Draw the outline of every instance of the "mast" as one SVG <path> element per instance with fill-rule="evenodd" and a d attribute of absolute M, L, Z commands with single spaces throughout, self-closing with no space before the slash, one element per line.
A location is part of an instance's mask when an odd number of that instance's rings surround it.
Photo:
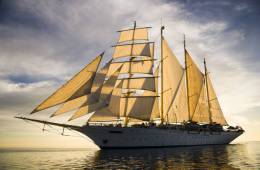
<path fill-rule="evenodd" d="M 208 81 L 208 77 L 207 79 L 208 75 L 207 76 L 208 73 L 206 64 L 206 60 L 204 57 L 204 70 L 205 78 L 206 88 L 207 96 L 208 106 L 209 116 L 210 124 L 212 124 L 212 119 L 211 106 L 209 96 Z"/>
<path fill-rule="evenodd" d="M 124 125 L 127 126 L 128 120 L 127 113 L 128 101 L 128 97 L 126 97 L 126 100 L 124 110 L 124 116 L 125 118 Z M 134 41 L 135 33 L 136 25 L 136 21 L 134 21 L 133 33 L 132 37 L 132 41 L 131 52 L 130 56 L 132 56 L 133 52 Z M 134 57 L 130 57 L 129 66 L 128 72 L 129 74 L 129 78 L 133 77 L 132 76 L 131 71 L 131 66 L 133 58 Z M 129 79 L 127 82 L 127 89 L 129 89 Z M 129 91 L 127 91 L 127 95 L 129 95 Z"/>
<path fill-rule="evenodd" d="M 188 67 L 187 63 L 186 50 L 186 46 L 185 33 L 184 36 L 184 51 L 185 65 L 186 80 L 186 85 L 187 97 L 188 111 L 188 120 L 190 123 L 191 119 L 190 111 L 189 96 L 189 89 L 188 76 L 188 72 L 187 71 Z"/>
<path fill-rule="evenodd" d="M 160 115 L 161 119 L 161 123 L 162 125 L 164 121 L 163 112 L 164 114 L 163 103 L 163 95 L 164 91 L 163 86 L 163 31 L 165 27 L 163 26 L 161 26 L 161 117 Z"/>

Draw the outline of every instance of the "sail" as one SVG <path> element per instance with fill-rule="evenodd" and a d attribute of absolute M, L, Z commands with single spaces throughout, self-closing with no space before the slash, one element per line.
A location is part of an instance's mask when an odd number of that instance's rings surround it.
<path fill-rule="evenodd" d="M 209 115 L 210 116 L 208 103 L 207 96 L 207 91 L 205 83 L 204 83 L 202 87 L 198 103 L 194 113 L 192 117 L 192 121 L 198 122 L 201 123 L 209 123 L 210 121 Z"/>
<path fill-rule="evenodd" d="M 95 74 L 98 68 L 100 62 L 104 53 L 103 53 L 98 56 L 89 64 L 71 79 L 67 82 L 49 97 L 38 106 L 31 112 L 31 114 L 40 111 L 57 105 L 76 98 L 81 96 L 90 92 L 90 91 Z"/>
<path fill-rule="evenodd" d="M 127 30 L 120 33 L 119 43 L 126 41 L 133 41 L 132 43 L 126 44 L 116 44 L 114 52 L 113 59 L 117 59 L 123 57 L 130 57 L 130 61 L 126 61 L 118 62 L 111 63 L 108 73 L 109 75 L 113 73 L 115 68 L 121 67 L 120 74 L 128 74 L 129 77 L 125 77 L 118 79 L 116 85 L 112 93 L 111 99 L 107 108 L 104 112 L 105 112 L 113 117 L 129 117 L 130 119 L 145 120 L 150 120 L 152 116 L 157 117 L 159 112 L 158 105 L 157 95 L 155 91 L 155 77 L 136 77 L 133 75 L 137 73 L 144 74 L 152 74 L 153 62 L 153 56 L 154 44 L 149 42 L 143 43 L 134 43 L 134 40 L 142 39 L 143 35 L 147 36 L 143 39 L 148 39 L 148 35 L 147 30 L 133 29 L 131 30 Z M 104 113 L 97 112 L 91 117 L 98 117 L 98 115 L 102 115 Z M 138 61 L 136 57 L 139 57 Z M 146 106 L 144 110 L 143 106 Z M 105 118 L 102 120 L 106 120 Z"/>
<path fill-rule="evenodd" d="M 63 113 L 77 109 L 81 109 L 80 115 L 84 115 L 82 113 L 86 107 L 89 108 L 88 105 L 96 103 L 99 101 L 105 101 L 109 100 L 116 81 L 119 74 L 119 70 L 117 70 L 114 75 L 110 76 L 109 79 L 104 82 L 104 84 L 103 85 L 103 81 L 100 85 L 101 90 L 98 90 L 100 88 L 95 88 L 99 91 L 93 91 L 93 93 L 75 99 L 67 102 L 56 111 L 51 117 L 59 115 Z M 81 116 L 73 116 L 74 119 Z M 106 65 L 104 68 L 108 68 Z M 77 112 L 78 113 L 73 113 L 75 114 L 79 113 Z M 88 112 L 84 113 L 87 114 Z M 100 79 L 101 78 L 97 79 L 100 80 Z M 95 107 L 90 107 L 93 108 Z"/>
<path fill-rule="evenodd" d="M 108 72 L 108 70 L 112 60 L 109 61 L 109 62 L 105 64 L 106 65 L 102 67 L 96 74 L 94 79 L 93 84 L 91 88 L 91 93 L 100 93 L 103 83 L 105 80 L 105 78 Z"/>
<path fill-rule="evenodd" d="M 153 60 L 138 60 L 140 61 L 125 62 L 122 67 L 121 72 L 123 74 L 128 73 L 132 74 L 137 73 L 152 74 L 152 72 Z"/>
<path fill-rule="evenodd" d="M 169 110 L 165 110 L 166 113 L 164 119 L 166 119 L 167 122 L 172 123 L 188 121 L 189 120 L 188 113 L 187 95 L 186 92 L 185 75 L 183 75 L 182 79 L 178 87 L 177 92 L 172 101 L 168 109 Z"/>
<path fill-rule="evenodd" d="M 209 74 L 207 74 L 207 78 L 208 86 L 209 95 L 210 109 L 212 117 L 212 122 L 218 123 L 222 125 L 228 125 L 227 121 L 225 120 L 224 115 L 221 108 L 218 100 L 214 89 L 213 86 L 209 77 Z"/>
<path fill-rule="evenodd" d="M 85 95 L 72 100 L 68 101 L 61 106 L 58 110 L 51 115 L 51 117 L 57 116 L 64 113 L 77 109 L 82 106 L 85 105 L 93 104 L 94 103 L 98 101 L 98 97 L 97 93 L 90 93 L 92 94 Z"/>
<path fill-rule="evenodd" d="M 154 80 L 155 89 L 155 93 L 157 96 L 155 99 L 155 100 L 151 116 L 151 120 L 154 120 L 160 118 L 160 114 L 159 101 L 159 93 L 158 89 L 159 91 L 158 85 L 159 71 L 159 67 L 157 67 L 154 72 L 155 79 Z"/>
<path fill-rule="evenodd" d="M 187 70 L 187 80 L 186 80 L 188 88 L 188 95 L 189 105 L 188 107 L 191 118 L 194 113 L 198 102 L 201 91 L 202 86 L 204 81 L 204 77 L 203 74 L 196 65 L 187 51 L 185 49 L 186 66 Z"/>
<path fill-rule="evenodd" d="M 124 30 L 120 31 L 120 34 L 119 38 L 118 43 L 129 41 L 136 40 L 148 40 L 148 28 L 135 28 L 135 31 L 134 29 Z"/>
<path fill-rule="evenodd" d="M 108 70 L 107 75 L 107 77 L 109 77 L 115 73 L 123 64 L 124 63 L 111 63 Z"/>
<path fill-rule="evenodd" d="M 156 104 L 156 97 L 142 97 L 140 98 L 127 98 L 128 102 L 126 103 L 128 104 L 127 111 L 127 115 L 129 118 L 133 118 L 145 121 L 149 121 L 152 119 L 154 119 L 155 118 L 150 116 L 154 116 L 156 117 L 159 113 L 158 107 L 156 108 L 155 109 L 154 104 Z"/>
<path fill-rule="evenodd" d="M 150 120 L 155 120 L 159 118 L 160 118 L 159 102 L 159 98 L 157 96 L 154 100 L 153 106 L 150 118 Z"/>
<path fill-rule="evenodd" d="M 120 103 L 122 102 L 121 97 L 121 92 L 122 82 L 121 80 L 117 80 L 113 89 L 112 95 L 111 96 L 110 101 L 107 107 L 101 109 L 96 111 L 90 118 L 89 120 L 90 122 L 101 121 L 111 121 L 115 120 L 119 118 L 120 112 L 122 112 L 121 108 L 121 104 Z"/>
<path fill-rule="evenodd" d="M 157 78 L 153 77 L 144 77 L 146 78 L 140 77 L 142 78 L 129 78 L 123 79 L 122 78 L 123 82 L 122 88 L 125 89 L 139 89 L 146 90 L 155 91 L 155 85 L 154 81 L 156 80 L 153 80 Z"/>
<path fill-rule="evenodd" d="M 154 74 L 155 77 L 158 77 L 154 79 L 156 93 L 159 94 L 159 89 L 158 84 L 159 86 L 159 66 L 155 69 Z"/>
<path fill-rule="evenodd" d="M 136 119 L 144 121 L 148 121 L 153 120 L 159 117 L 160 114 L 158 104 L 158 98 L 156 90 L 155 84 L 157 77 L 148 77 L 144 78 L 139 78 L 127 79 L 123 80 L 122 88 L 127 88 L 128 85 L 129 89 L 125 89 L 126 91 L 121 97 L 121 110 L 124 112 L 120 112 L 120 116 L 124 117 L 125 116 L 126 116 L 131 119 Z M 142 89 L 141 92 L 137 91 L 141 89 Z M 142 90 L 145 89 L 147 90 Z"/>
<path fill-rule="evenodd" d="M 124 57 L 128 57 L 145 56 L 149 57 L 153 56 L 153 46 L 149 45 L 152 43 L 134 43 L 136 44 L 131 44 L 119 45 L 115 46 L 114 54 L 113 57 L 114 59 Z"/>
<path fill-rule="evenodd" d="M 84 104 L 86 105 L 91 104 L 98 101 L 98 100 L 105 77 L 109 67 L 110 62 L 108 62 L 102 69 L 97 72 L 93 81 L 93 84 L 91 88 L 91 94 L 85 95 L 72 100 L 70 100 L 64 103 L 56 112 L 51 115 L 51 117 L 59 115 L 76 109 L 80 107 Z"/>
<path fill-rule="evenodd" d="M 88 122 L 104 122 L 109 121 L 109 122 L 113 121 L 117 121 L 118 119 L 117 115 L 115 113 L 111 112 L 109 108 L 108 107 L 104 107 L 106 108 L 103 108 L 99 110 L 98 110 L 89 118 Z"/>
<path fill-rule="evenodd" d="M 121 97 L 122 89 L 121 91 L 122 86 L 122 82 L 121 80 L 117 80 L 114 88 L 112 94 L 109 104 L 109 106 L 108 107 L 111 112 L 118 117 L 119 117 L 121 111 L 122 112 L 124 111 L 121 108 L 122 99 Z"/>
<path fill-rule="evenodd" d="M 85 105 L 79 108 L 79 110 L 77 110 L 69 120 L 69 121 L 73 120 L 77 118 L 79 118 L 86 115 L 87 114 L 93 112 L 97 110 L 99 110 L 106 107 L 107 105 L 106 101 L 101 101 L 93 104 L 87 105 Z"/>
<path fill-rule="evenodd" d="M 174 100 L 178 91 L 178 88 L 181 82 L 183 76 L 184 70 L 180 64 L 170 48 L 169 47 L 167 42 L 163 37 L 162 46 L 163 54 L 162 58 L 163 66 L 163 73 L 162 77 L 163 85 L 162 91 L 163 101 L 163 117 L 165 118 L 167 112 L 167 115 L 174 114 L 173 107 L 176 107 L 176 103 L 172 103 Z M 185 114 L 187 113 L 182 113 Z M 168 119 L 169 121 L 169 116 Z"/>
<path fill-rule="evenodd" d="M 106 80 L 102 87 L 100 96 L 99 100 L 109 100 L 109 99 L 111 95 L 117 80 L 120 72 L 120 68 L 118 68 L 114 74 L 107 79 L 109 80 Z"/>

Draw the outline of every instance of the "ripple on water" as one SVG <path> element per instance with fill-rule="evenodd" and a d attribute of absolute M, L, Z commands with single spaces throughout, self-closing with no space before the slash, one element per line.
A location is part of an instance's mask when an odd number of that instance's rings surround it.
<path fill-rule="evenodd" d="M 102 150 L 83 149 L 81 150 L 48 150 L 44 149 L 38 150 L 2 150 L 0 153 L 0 169 L 23 169 L 27 170 L 34 169 L 174 169 L 234 169 L 260 169 L 260 145 L 259 141 L 254 143 L 227 145 L 184 147 L 166 148 L 144 149 L 130 149 Z"/>

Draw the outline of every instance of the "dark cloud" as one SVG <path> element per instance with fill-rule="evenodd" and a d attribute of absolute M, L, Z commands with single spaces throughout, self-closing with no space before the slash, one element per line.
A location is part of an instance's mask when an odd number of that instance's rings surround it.
<path fill-rule="evenodd" d="M 17 1 L 1 0 L 0 3 L 0 25 L 5 26 L 12 27 L 18 29 L 24 28 L 25 29 L 35 30 L 38 32 L 53 32 L 55 29 L 55 25 L 50 23 L 44 16 L 41 10 L 37 8 L 37 6 L 36 2 L 32 2 L 28 3 L 27 1 Z M 7 39 L 10 34 L 0 34 L 1 36 L 5 36 Z"/>

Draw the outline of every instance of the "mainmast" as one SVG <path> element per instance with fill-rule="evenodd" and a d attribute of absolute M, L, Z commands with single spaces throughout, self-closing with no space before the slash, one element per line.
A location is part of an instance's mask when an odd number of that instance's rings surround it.
<path fill-rule="evenodd" d="M 206 89 L 207 94 L 208 108 L 209 116 L 210 124 L 212 124 L 212 118 L 211 107 L 209 95 L 208 83 L 208 79 L 207 76 L 208 78 L 208 73 L 206 64 L 206 60 L 204 57 L 204 73 L 205 77 Z"/>
<path fill-rule="evenodd" d="M 160 115 L 161 119 L 161 124 L 163 124 L 164 120 L 164 116 L 163 101 L 163 95 L 164 91 L 163 84 L 163 59 L 164 61 L 163 56 L 163 31 L 165 27 L 163 26 L 161 26 L 161 117 Z"/>
<path fill-rule="evenodd" d="M 127 126 L 128 120 L 127 113 L 128 101 L 128 97 L 126 97 L 126 101 L 124 109 L 124 116 L 125 118 L 124 125 Z M 134 25 L 133 30 L 132 40 L 131 51 L 130 56 L 134 55 L 133 54 L 134 39 L 135 35 L 136 23 L 136 21 L 134 21 Z M 129 66 L 128 72 L 129 74 L 129 78 L 133 77 L 132 76 L 131 71 L 131 66 L 133 58 L 134 57 L 130 57 Z M 129 89 L 129 79 L 127 82 L 127 89 Z M 129 95 L 130 91 L 127 91 L 127 95 Z"/>
<path fill-rule="evenodd" d="M 187 59 L 186 50 L 186 46 L 185 33 L 184 35 L 184 51 L 185 65 L 186 80 L 186 85 L 187 97 L 188 111 L 188 120 L 190 123 L 191 119 L 190 109 L 189 98 L 190 94 L 189 93 L 189 86 L 188 75 L 187 68 L 188 70 Z"/>

